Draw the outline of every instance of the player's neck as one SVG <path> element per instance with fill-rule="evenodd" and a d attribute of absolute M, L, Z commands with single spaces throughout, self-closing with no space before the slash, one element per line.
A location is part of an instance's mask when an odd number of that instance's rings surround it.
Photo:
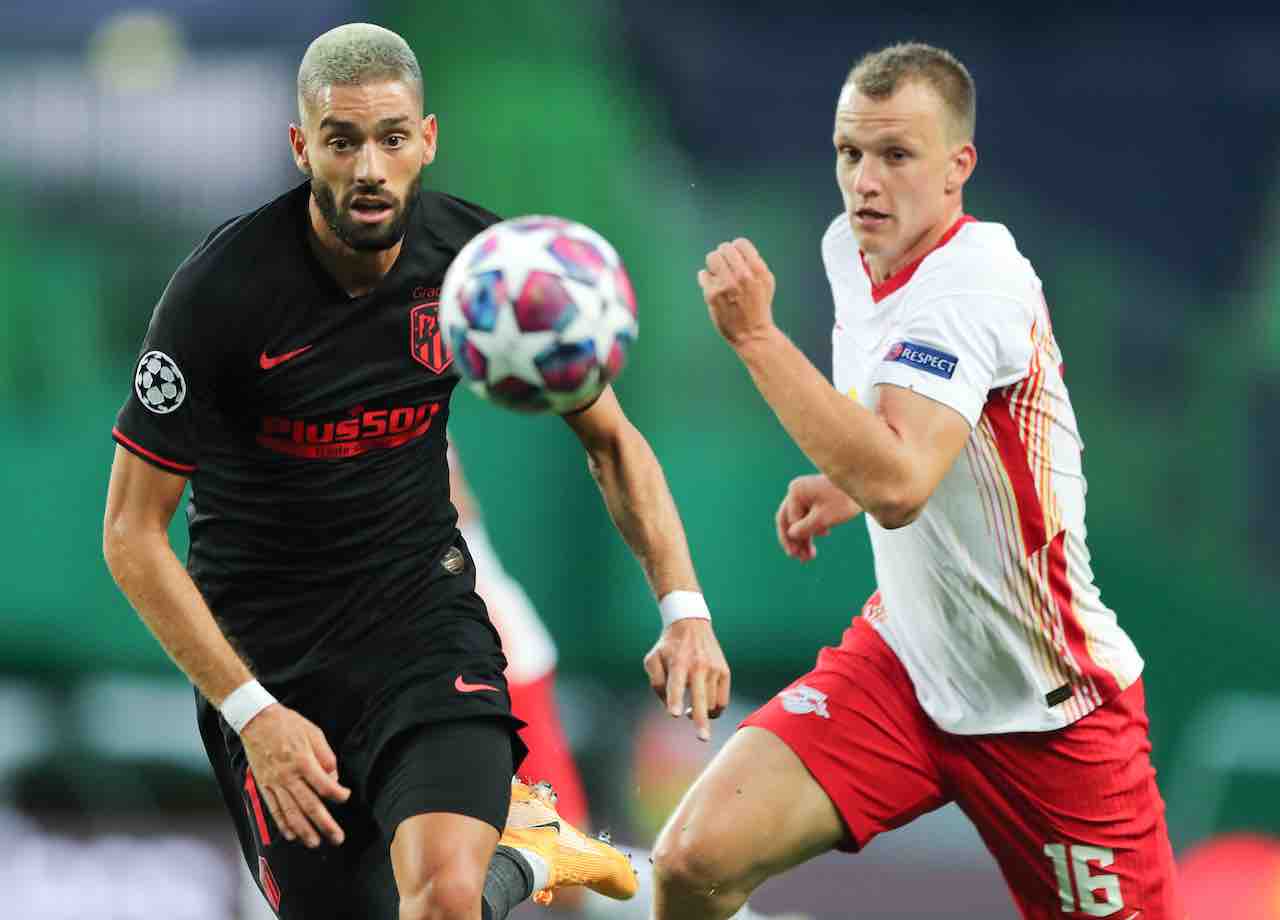
<path fill-rule="evenodd" d="M 308 235 L 308 242 L 322 266 L 351 298 L 364 296 L 373 290 L 394 264 L 402 248 L 403 240 L 386 250 L 366 251 L 354 250 L 338 238 L 325 219 L 312 196 L 308 207 L 311 231 Z"/>
<path fill-rule="evenodd" d="M 873 284 L 880 285 L 900 271 L 918 261 L 934 249 L 954 224 L 963 214 L 963 206 L 959 203 L 940 221 L 918 239 L 908 250 L 888 260 L 868 253 L 865 257 Z"/>

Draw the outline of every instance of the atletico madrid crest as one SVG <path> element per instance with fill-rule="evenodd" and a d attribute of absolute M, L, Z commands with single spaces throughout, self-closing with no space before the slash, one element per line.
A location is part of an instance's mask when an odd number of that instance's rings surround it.
<path fill-rule="evenodd" d="M 431 301 L 413 307 L 410 311 L 411 339 L 411 352 L 414 359 L 436 374 L 442 373 L 452 362 L 452 354 L 442 335 L 438 319 L 439 301 Z"/>

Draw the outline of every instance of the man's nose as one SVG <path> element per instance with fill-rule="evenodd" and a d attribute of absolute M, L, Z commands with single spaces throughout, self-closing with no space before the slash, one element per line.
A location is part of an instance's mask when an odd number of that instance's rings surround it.
<path fill-rule="evenodd" d="M 881 182 L 881 170 L 873 157 L 864 156 L 857 166 L 854 174 L 853 190 L 859 197 L 868 197 L 879 193 Z"/>
<path fill-rule="evenodd" d="M 354 180 L 361 185 L 379 186 L 387 182 L 384 158 L 376 143 L 371 141 L 362 145 L 356 157 Z"/>

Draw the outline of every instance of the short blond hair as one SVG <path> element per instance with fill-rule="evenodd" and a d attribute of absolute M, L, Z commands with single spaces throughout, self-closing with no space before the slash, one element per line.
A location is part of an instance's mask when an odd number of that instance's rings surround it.
<path fill-rule="evenodd" d="M 865 55 L 853 66 L 844 84 L 853 86 L 857 92 L 872 99 L 881 100 L 893 95 L 904 82 L 920 81 L 935 91 L 951 116 L 953 132 L 958 139 L 973 141 L 976 123 L 976 87 L 968 69 L 952 54 L 944 49 L 918 42 L 896 44 Z"/>
<path fill-rule="evenodd" d="M 301 61 L 297 77 L 299 116 L 305 119 L 308 109 L 316 103 L 325 88 L 335 85 L 356 85 L 382 80 L 397 80 L 406 84 L 416 93 L 421 102 L 423 98 L 423 80 L 416 56 L 405 40 L 396 33 L 376 25 L 365 23 L 350 23 L 335 28 L 321 35 L 311 43 Z"/>

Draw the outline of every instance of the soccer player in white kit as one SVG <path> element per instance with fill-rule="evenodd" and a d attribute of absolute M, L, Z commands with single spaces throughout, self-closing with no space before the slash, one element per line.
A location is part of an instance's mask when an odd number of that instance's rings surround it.
<path fill-rule="evenodd" d="M 793 480 L 776 516 L 782 550 L 802 562 L 814 557 L 814 538 L 866 511 L 879 587 L 835 648 L 822 649 L 815 667 L 750 717 L 684 798 L 655 848 L 655 918 L 729 918 L 764 879 L 832 848 L 855 852 L 880 833 L 954 800 L 973 821 L 1000 866 L 1022 917 L 1184 920 L 1160 796 L 1154 780 L 1138 653 L 1094 588 L 1085 538 L 1081 443 L 1040 281 L 1004 226 L 964 215 L 961 193 L 976 164 L 974 86 L 968 71 L 948 51 L 907 43 L 867 55 L 851 70 L 834 117 L 837 178 L 846 208 L 823 237 L 823 255 L 835 302 L 833 388 L 772 322 L 773 276 L 749 240 L 724 243 L 709 255 L 699 279 L 715 327 L 743 360 L 762 395 L 819 472 Z"/>

